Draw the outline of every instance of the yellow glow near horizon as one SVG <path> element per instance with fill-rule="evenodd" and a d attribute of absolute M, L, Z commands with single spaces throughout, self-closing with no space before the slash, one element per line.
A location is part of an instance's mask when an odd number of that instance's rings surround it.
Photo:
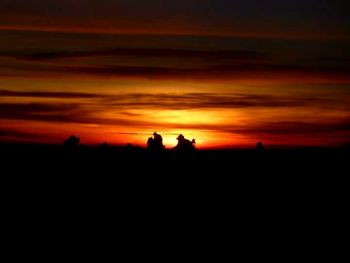
<path fill-rule="evenodd" d="M 116 80 L 103 81 L 97 80 L 41 80 L 29 79 L 25 81 L 19 80 L 4 80 L 1 88 L 5 92 L 0 98 L 3 108 L 3 118 L 0 122 L 0 134 L 3 130 L 2 141 L 13 141 L 62 143 L 64 139 L 71 135 L 79 136 L 83 144 L 97 145 L 104 142 L 114 145 L 125 145 L 129 143 L 139 146 L 145 147 L 148 138 L 156 131 L 162 135 L 166 148 L 170 149 L 177 144 L 177 135 L 182 134 L 189 140 L 196 139 L 198 149 L 247 146 L 254 147 L 257 141 L 274 144 L 309 145 L 341 143 L 347 139 L 347 131 L 336 131 L 332 133 L 316 133 L 317 124 L 341 127 L 337 123 L 343 123 L 349 116 L 348 104 L 349 92 L 341 87 L 332 86 L 332 89 L 325 89 L 320 86 L 312 89 L 275 86 L 251 87 L 219 82 L 215 83 L 197 82 L 134 80 L 130 81 Z M 277 106 L 268 102 L 269 96 L 273 99 L 280 96 L 288 102 L 302 102 L 302 104 Z M 316 125 L 306 126 L 305 131 L 292 125 L 305 122 Z M 288 123 L 297 131 L 294 135 L 287 132 Z M 259 101 L 259 95 L 268 95 L 264 101 Z M 327 105 L 322 102 L 327 98 L 333 98 Z M 50 93 L 61 92 L 62 96 L 50 95 Z M 12 91 L 14 95 L 7 95 L 6 91 Z M 286 94 L 279 94 L 282 87 Z M 65 97 L 64 92 L 74 95 Z M 305 101 L 305 97 L 314 99 Z M 21 92 L 29 93 L 21 96 Z M 92 95 L 83 97 L 85 93 Z M 238 104 L 242 98 L 243 104 Z M 249 100 L 244 100 L 246 95 Z"/>

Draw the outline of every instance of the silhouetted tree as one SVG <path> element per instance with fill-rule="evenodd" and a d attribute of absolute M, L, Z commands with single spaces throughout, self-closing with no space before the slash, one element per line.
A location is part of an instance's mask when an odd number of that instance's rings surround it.
<path fill-rule="evenodd" d="M 177 137 L 178 143 L 175 147 L 175 150 L 179 152 L 186 153 L 191 153 L 195 151 L 195 147 L 196 143 L 195 139 L 194 139 L 191 141 L 185 138 L 184 135 L 181 134 Z"/>
<path fill-rule="evenodd" d="M 131 143 L 127 143 L 126 148 L 127 149 L 133 149 L 134 147 L 135 146 Z"/>
<path fill-rule="evenodd" d="M 71 136 L 67 139 L 64 142 L 64 147 L 68 149 L 74 149 L 78 148 L 80 142 L 80 138 L 76 136 L 73 135 Z"/>
<path fill-rule="evenodd" d="M 153 133 L 153 137 L 148 138 L 147 145 L 148 149 L 158 152 L 164 150 L 163 139 L 161 135 L 155 132 Z"/>
<path fill-rule="evenodd" d="M 108 143 L 104 142 L 100 145 L 100 149 L 101 149 L 105 150 L 109 148 L 109 147 Z"/>
<path fill-rule="evenodd" d="M 110 148 L 109 144 L 105 142 L 103 142 L 98 148 L 98 150 L 99 154 L 104 155 L 108 155 L 111 149 Z"/>
<path fill-rule="evenodd" d="M 263 153 L 265 149 L 265 148 L 262 142 L 258 142 L 256 146 L 257 150 L 259 153 Z"/>

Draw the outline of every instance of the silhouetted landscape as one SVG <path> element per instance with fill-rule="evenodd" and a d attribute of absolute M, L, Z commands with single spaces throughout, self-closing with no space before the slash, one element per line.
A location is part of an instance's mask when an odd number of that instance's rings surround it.
<path fill-rule="evenodd" d="M 314 147 L 302 148 L 266 148 L 261 141 L 257 143 L 256 148 L 250 149 L 223 149 L 201 150 L 196 149 L 195 140 L 189 141 L 182 135 L 178 135 L 178 145 L 173 148 L 166 148 L 163 144 L 161 135 L 155 133 L 147 140 L 147 146 L 140 147 L 129 144 L 124 147 L 118 146 L 111 146 L 106 143 L 96 146 L 89 146 L 81 144 L 78 136 L 71 136 L 60 145 L 36 144 L 16 144 L 6 143 L 0 144 L 1 165 L 6 167 L 8 172 L 23 171 L 29 176 L 58 174 L 64 177 L 68 175 L 72 178 L 86 175 L 118 177 L 139 176 L 147 177 L 160 176 L 196 177 L 201 176 L 222 177 L 231 178 L 249 176 L 267 178 L 271 176 L 283 178 L 291 176 L 298 178 L 303 177 L 332 176 L 346 174 L 350 160 L 350 146 L 334 148 L 318 148 Z"/>
<path fill-rule="evenodd" d="M 315 211 L 324 211 L 325 207 L 330 210 L 338 208 L 346 201 L 348 171 L 350 160 L 350 147 L 328 148 L 306 148 L 270 149 L 258 141 L 256 148 L 250 149 L 229 149 L 201 150 L 195 149 L 195 141 L 186 140 L 184 136 L 178 136 L 179 145 L 170 149 L 164 148 L 159 134 L 155 133 L 148 141 L 148 147 L 136 147 L 129 144 L 123 147 L 110 146 L 106 143 L 96 146 L 82 145 L 78 136 L 72 136 L 59 145 L 37 144 L 0 144 L 0 154 L 2 170 L 1 177 L 2 185 L 6 194 L 6 205 L 10 207 L 9 214 L 25 213 L 22 218 L 32 214 L 51 216 L 60 222 L 70 223 L 71 217 L 79 214 L 82 222 L 86 220 L 101 220 L 110 226 L 118 224 L 120 219 L 126 225 L 139 226 L 148 222 L 151 215 L 164 216 L 177 220 L 179 216 L 195 215 L 210 220 L 216 218 L 230 226 L 237 218 L 244 224 L 256 226 L 256 222 L 274 225 L 275 221 L 264 217 L 267 215 L 287 218 L 293 221 L 311 214 Z M 13 221 L 21 224 L 22 216 L 17 216 Z"/>

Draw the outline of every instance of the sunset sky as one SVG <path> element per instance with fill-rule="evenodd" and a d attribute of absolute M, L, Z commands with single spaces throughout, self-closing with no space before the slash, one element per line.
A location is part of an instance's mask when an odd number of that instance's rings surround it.
<path fill-rule="evenodd" d="M 258 140 L 270 146 L 334 146 L 350 143 L 350 0 L 295 0 L 291 1 L 271 0 L 262 1 L 198 0 L 0 0 L 0 142 L 13 142 L 61 143 L 71 134 L 79 136 L 83 144 L 99 144 L 103 142 L 119 145 L 130 143 L 143 146 L 154 131 L 161 133 L 168 148 L 175 146 L 177 134 L 182 133 L 190 139 L 196 138 L 199 147 L 254 147 Z"/>

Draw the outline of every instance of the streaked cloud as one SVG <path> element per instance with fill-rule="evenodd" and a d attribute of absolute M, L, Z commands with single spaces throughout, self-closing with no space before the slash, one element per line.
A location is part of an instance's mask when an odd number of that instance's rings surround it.
<path fill-rule="evenodd" d="M 157 130 L 164 131 L 168 134 L 173 134 L 179 131 L 189 131 L 197 137 L 210 134 L 215 141 L 215 135 L 235 138 L 241 136 L 253 142 L 261 138 L 268 143 L 275 144 L 300 144 L 319 143 L 335 144 L 347 142 L 350 135 L 350 110 L 347 97 L 341 98 L 332 98 L 325 96 L 303 96 L 232 93 L 158 93 L 154 94 L 144 93 L 104 94 L 79 92 L 19 91 L 0 90 L 0 140 L 49 141 L 60 137 L 50 128 L 46 134 L 44 129 L 29 130 L 18 128 L 18 124 L 34 122 L 40 127 L 52 126 L 68 128 L 72 126 L 72 133 L 80 134 L 88 128 L 95 134 L 95 142 L 99 136 L 105 137 L 107 133 L 112 137 L 124 136 L 124 140 L 137 137 L 139 141 L 143 141 L 148 131 Z M 322 117 L 316 113 L 328 113 Z M 13 123 L 8 126 L 1 125 L 8 122 Z M 304 119 L 297 118 L 301 113 Z M 82 127 L 77 129 L 77 125 Z"/>
<path fill-rule="evenodd" d="M 0 20 L 1 28 L 42 30 L 51 31 L 86 32 L 125 33 L 208 35 L 215 35 L 281 38 L 349 38 L 349 20 L 345 11 L 349 9 L 348 1 L 319 1 L 315 0 L 303 1 L 279 1 L 275 0 L 266 2 L 250 0 L 242 1 L 212 0 L 160 1 L 156 0 L 142 1 L 138 0 L 98 1 L 91 0 L 87 1 L 62 1 L 50 0 L 45 1 L 31 0 L 23 1 L 3 0 L 0 4 Z"/>
<path fill-rule="evenodd" d="M 6 103 L 0 104 L 1 107 L 4 107 L 2 111 L 4 115 L 13 113 L 17 105 L 19 109 L 25 112 L 36 111 L 50 112 L 50 110 L 54 110 L 58 112 L 63 112 L 73 110 L 85 105 L 89 106 L 94 105 L 103 109 L 105 107 L 109 108 L 118 107 L 133 108 L 131 107 L 140 108 L 181 109 L 220 108 L 231 108 L 268 107 L 300 107 L 308 105 L 319 106 L 324 106 L 339 103 L 339 100 L 314 97 L 299 97 L 255 94 L 229 93 L 183 93 L 179 94 L 159 93 L 155 94 L 141 93 L 131 93 L 115 95 L 75 92 L 61 92 L 23 91 L 16 91 L 0 90 L 0 97 L 18 97 L 56 99 L 81 99 L 81 104 L 74 104 L 70 103 L 64 104 L 21 104 L 23 103 L 16 104 Z M 91 111 L 95 111 L 94 107 Z"/>
<path fill-rule="evenodd" d="M 266 1 L 192 0 L 180 1 L 100 0 L 70 1 L 66 0 L 28 1 L 1 0 L 0 5 L 0 140 L 56 141 L 72 133 L 83 136 L 89 142 L 99 142 L 101 137 L 117 143 L 144 143 L 144 137 L 151 131 L 161 131 L 167 136 L 164 141 L 171 142 L 172 135 L 185 131 L 202 143 L 218 146 L 234 145 L 262 140 L 272 144 L 307 145 L 334 145 L 348 141 L 349 134 L 350 96 L 349 88 L 350 80 L 350 36 L 349 1 L 298 1 Z"/>
<path fill-rule="evenodd" d="M 350 65 L 336 59 L 332 64 L 327 59 L 322 61 L 320 52 L 309 55 L 303 54 L 309 50 L 302 47 L 303 53 L 288 54 L 289 51 L 280 50 L 281 55 L 272 50 L 236 48 L 222 49 L 199 48 L 195 49 L 183 48 L 171 48 L 166 46 L 145 48 L 139 47 L 129 48 L 125 47 L 96 49 L 89 46 L 79 48 L 69 47 L 59 50 L 54 49 L 50 51 L 38 48 L 11 49 L 0 51 L 0 63 L 6 66 L 0 68 L 0 77 L 53 78 L 62 78 L 66 77 L 85 78 L 142 79 L 167 80 L 200 80 L 223 81 L 251 81 L 262 80 L 266 82 L 272 82 L 339 83 L 350 83 Z M 302 56 L 298 61 L 293 56 Z M 62 40 L 67 40 L 65 35 Z"/>
<path fill-rule="evenodd" d="M 106 50 L 74 51 L 41 52 L 25 51 L 0 52 L 0 56 L 26 60 L 45 60 L 77 58 L 96 57 L 131 57 L 137 58 L 160 57 L 174 57 L 206 59 L 233 60 L 251 60 L 256 61 L 264 58 L 264 54 L 260 53 L 256 51 L 246 50 L 201 50 L 179 49 L 151 48 L 144 49 L 140 48 L 118 48 L 120 49 Z"/>

